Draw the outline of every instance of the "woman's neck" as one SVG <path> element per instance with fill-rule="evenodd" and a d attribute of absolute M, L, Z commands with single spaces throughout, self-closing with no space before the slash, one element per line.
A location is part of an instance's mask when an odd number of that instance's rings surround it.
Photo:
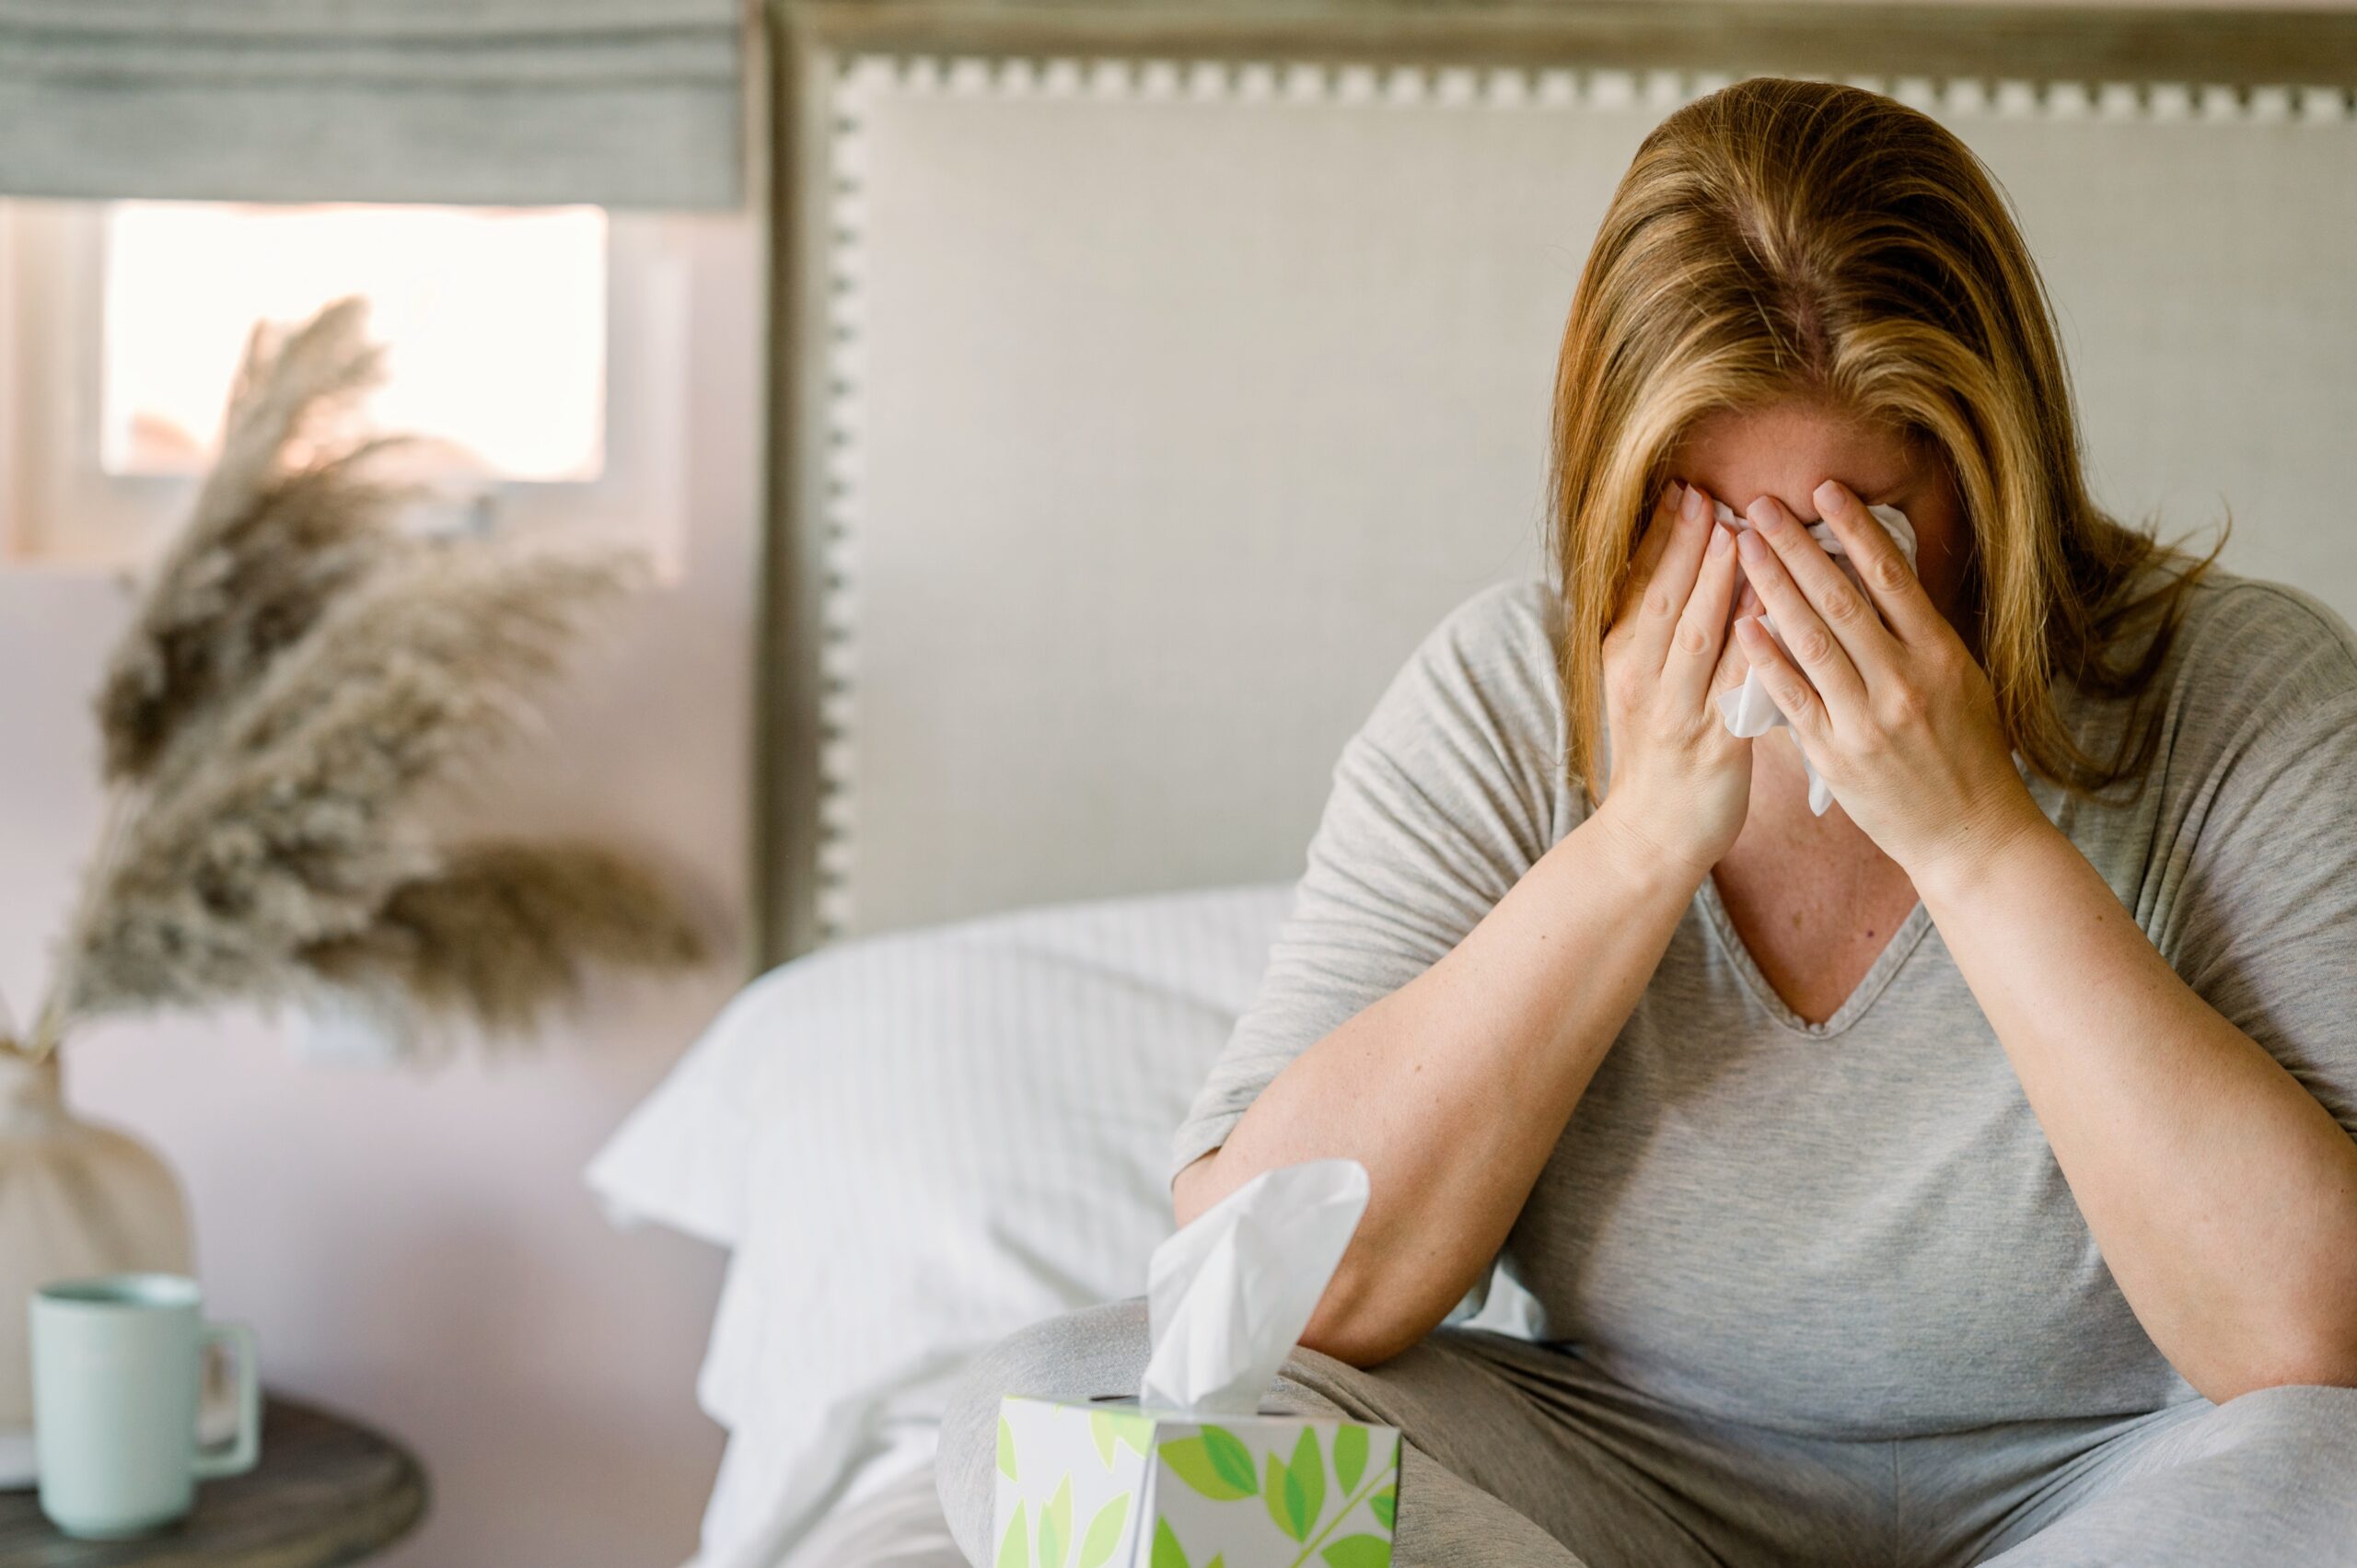
<path fill-rule="evenodd" d="M 1887 858 L 1836 804 L 1820 817 L 1809 810 L 1807 778 L 1799 747 L 1789 728 L 1781 726 L 1754 740 L 1751 792 L 1747 818 L 1730 856 L 1741 852 L 1746 859 L 1760 859 L 1762 851 L 1870 865 Z"/>
<path fill-rule="evenodd" d="M 1911 882 L 1836 805 L 1820 818 L 1810 812 L 1800 752 L 1788 729 L 1779 727 L 1754 740 L 1752 796 L 1746 825 L 1713 874 L 1722 906 L 1763 978 L 1802 1019 L 1822 1023 L 1852 996 L 1917 902 Z"/>

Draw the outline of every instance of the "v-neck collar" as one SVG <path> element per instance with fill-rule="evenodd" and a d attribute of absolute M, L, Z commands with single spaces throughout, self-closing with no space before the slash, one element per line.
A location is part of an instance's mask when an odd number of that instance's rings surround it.
<path fill-rule="evenodd" d="M 1714 874 L 1706 874 L 1691 900 L 1732 966 L 1772 1018 L 1789 1032 L 1809 1039 L 1829 1039 L 1846 1032 L 1871 1008 L 1933 927 L 1929 911 L 1919 897 L 1864 977 L 1830 1016 L 1815 1024 L 1801 1017 L 1768 981 L 1736 929 L 1718 892 Z M 2012 759 L 2040 812 L 2067 830 L 2072 802 L 2067 792 L 2033 772 L 2017 749 Z M 1611 739 L 1608 722 L 1599 722 L 1599 766 L 1609 778 Z"/>
<path fill-rule="evenodd" d="M 1854 989 L 1825 1021 L 1812 1023 L 1800 1016 L 1770 983 L 1735 926 L 1713 876 L 1705 876 L 1694 898 L 1726 957 L 1749 991 L 1776 1021 L 1790 1032 L 1812 1039 L 1829 1039 L 1845 1032 L 1873 1005 L 1931 928 L 1931 916 L 1920 897 Z"/>
<path fill-rule="evenodd" d="M 1815 1024 L 1801 1017 L 1770 983 L 1738 932 L 1720 895 L 1713 874 L 1705 876 L 1693 900 L 1740 979 L 1776 1022 L 1792 1033 L 1810 1039 L 1829 1039 L 1844 1033 L 1863 1016 L 1890 984 L 1933 924 L 1920 896 L 1861 981 L 1829 1017 Z M 2060 824 L 2070 805 L 2068 794 L 2030 771 L 2018 751 L 2013 759 L 2034 801 L 2045 816 Z"/>

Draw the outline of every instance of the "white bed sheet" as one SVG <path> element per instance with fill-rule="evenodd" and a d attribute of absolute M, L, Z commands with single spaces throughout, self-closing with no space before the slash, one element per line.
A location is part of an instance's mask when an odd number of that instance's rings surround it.
<path fill-rule="evenodd" d="M 929 1430 L 911 1430 L 889 1450 L 863 1466 L 842 1497 L 782 1558 L 775 1568 L 967 1568 L 966 1561 L 951 1539 L 937 1496 L 933 1470 L 934 1434 Z"/>

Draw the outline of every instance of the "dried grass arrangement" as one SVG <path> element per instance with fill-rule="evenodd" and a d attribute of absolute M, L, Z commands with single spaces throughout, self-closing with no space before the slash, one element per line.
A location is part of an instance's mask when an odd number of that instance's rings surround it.
<path fill-rule="evenodd" d="M 111 1014 L 229 1003 L 359 1005 L 398 1017 L 403 1037 L 443 1040 L 461 1022 L 493 1039 L 526 1035 L 551 1006 L 576 997 L 589 966 L 663 972 L 702 962 L 706 944 L 680 904 L 653 872 L 611 850 L 578 842 L 439 843 L 419 819 L 428 786 L 461 779 L 530 714 L 529 697 L 640 574 L 633 555 L 539 551 L 477 538 L 422 539 L 398 526 L 413 488 L 389 476 L 406 442 L 359 434 L 355 402 L 381 376 L 381 352 L 365 338 L 365 303 L 350 298 L 291 331 L 257 326 L 229 400 L 222 453 L 199 490 L 190 523 L 159 562 L 96 699 L 109 797 L 103 829 L 58 949 L 48 997 L 20 1036 L 0 1005 L 0 1049 L 40 1060 L 85 1022 Z"/>

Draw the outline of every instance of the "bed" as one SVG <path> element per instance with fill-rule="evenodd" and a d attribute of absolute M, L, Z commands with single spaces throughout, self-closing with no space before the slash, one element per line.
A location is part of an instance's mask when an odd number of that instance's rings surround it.
<path fill-rule="evenodd" d="M 758 822 L 762 970 L 599 1155 L 589 1181 L 618 1217 L 671 1225 L 732 1250 L 697 1397 L 731 1437 L 704 1524 L 701 1568 L 837 1568 L 956 1563 L 930 1493 L 932 1432 L 946 1385 L 983 1343 L 1044 1314 L 1142 1289 L 1144 1257 L 1165 1231 L 1167 1132 L 1258 980 L 1342 744 L 1420 636 L 1472 591 L 1541 567 L 1546 402 L 1556 342 L 1590 234 L 1638 138 L 1677 103 L 1755 70 L 1856 79 L 1934 113 L 1979 150 L 2011 193 L 2059 308 L 2100 497 L 2117 513 L 2199 535 L 2232 514 L 2234 567 L 2297 582 L 2357 617 L 2357 548 L 2339 468 L 2357 423 L 2357 17 L 2043 8 L 1564 4 L 1029 5 L 899 1 L 772 7 L 777 408 Z M 1530 1330 L 1527 1306 L 1502 1281 L 1479 1308 L 1496 1326 Z"/>

